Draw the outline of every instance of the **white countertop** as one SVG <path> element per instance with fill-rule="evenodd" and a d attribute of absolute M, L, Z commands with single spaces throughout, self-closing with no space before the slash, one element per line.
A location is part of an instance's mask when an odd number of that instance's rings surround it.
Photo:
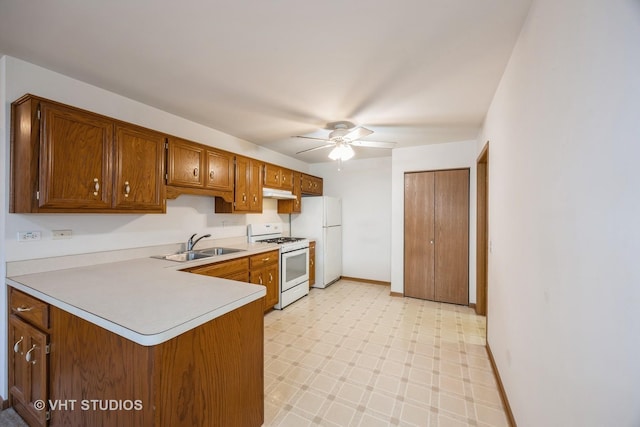
<path fill-rule="evenodd" d="M 13 287 L 139 344 L 147 346 L 159 344 L 266 295 L 266 287 L 179 271 L 186 268 L 242 257 L 276 249 L 278 245 L 262 244 L 235 245 L 247 251 L 182 263 L 145 257 L 124 261 L 7 277 L 7 283 Z"/>

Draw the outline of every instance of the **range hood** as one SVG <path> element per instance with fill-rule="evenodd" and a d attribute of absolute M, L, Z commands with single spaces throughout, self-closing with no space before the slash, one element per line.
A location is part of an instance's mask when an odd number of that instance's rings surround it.
<path fill-rule="evenodd" d="M 293 195 L 291 191 L 278 189 L 267 188 L 263 188 L 263 198 L 268 198 L 285 200 L 289 200 L 296 199 L 296 195 Z"/>

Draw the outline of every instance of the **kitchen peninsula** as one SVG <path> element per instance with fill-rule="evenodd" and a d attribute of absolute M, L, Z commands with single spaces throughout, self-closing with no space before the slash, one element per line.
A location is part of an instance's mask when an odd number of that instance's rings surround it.
<path fill-rule="evenodd" d="M 9 287 L 10 391 L 13 406 L 30 425 L 177 426 L 261 426 L 264 420 L 263 321 L 265 287 L 179 271 L 213 261 L 204 259 L 186 263 L 143 257 L 115 262 L 11 276 L 6 280 Z M 242 252 L 216 257 L 216 261 L 273 250 L 273 245 L 245 245 Z M 43 410 L 39 400 L 47 403 Z"/>

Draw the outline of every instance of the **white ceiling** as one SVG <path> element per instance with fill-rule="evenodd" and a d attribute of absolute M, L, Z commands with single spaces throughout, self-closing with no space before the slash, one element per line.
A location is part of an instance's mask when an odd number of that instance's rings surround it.
<path fill-rule="evenodd" d="M 310 163 L 326 161 L 327 151 L 321 150 L 295 156 L 296 152 L 322 144 L 290 136 L 299 135 L 326 137 L 325 123 L 346 119 L 376 132 L 364 140 L 397 142 L 399 147 L 475 139 L 532 0 L 335 0 L 315 1 L 293 0 L 48 0 L 0 0 L 0 51 L 134 99 Z M 356 158 L 388 156 L 390 151 L 356 147 Z"/>

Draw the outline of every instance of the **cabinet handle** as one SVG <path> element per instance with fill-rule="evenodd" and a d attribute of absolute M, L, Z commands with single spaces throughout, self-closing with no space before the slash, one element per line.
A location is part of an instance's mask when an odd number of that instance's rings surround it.
<path fill-rule="evenodd" d="M 212 169 L 212 171 L 210 171 L 209 175 L 210 179 L 213 179 L 215 175 L 215 173 Z"/>
<path fill-rule="evenodd" d="M 98 192 L 100 188 L 100 186 L 98 178 L 94 178 L 93 183 L 94 181 L 94 190 L 93 195 L 96 196 L 98 195 Z"/>
<path fill-rule="evenodd" d="M 311 266 L 313 267 L 314 265 L 314 261 L 312 258 L 310 261 Z"/>
<path fill-rule="evenodd" d="M 26 353 L 25 358 L 26 362 L 34 364 L 36 363 L 36 360 L 33 360 L 31 354 L 36 348 L 36 344 L 33 344 L 32 348 Z"/>
<path fill-rule="evenodd" d="M 268 258 L 264 258 L 261 260 L 265 263 L 269 261 L 270 259 L 270 257 L 266 257 Z"/>
<path fill-rule="evenodd" d="M 260 273 L 259 278 L 259 284 L 262 285 L 263 285 L 262 273 L 261 275 Z"/>
<path fill-rule="evenodd" d="M 23 306 L 15 308 L 15 312 L 16 311 L 20 313 L 24 312 L 28 312 L 32 310 L 34 308 L 32 307 L 28 307 Z"/>
<path fill-rule="evenodd" d="M 20 352 L 22 354 L 20 351 L 20 345 L 24 339 L 24 338 L 22 335 L 19 340 L 15 343 L 13 349 L 15 353 L 19 353 Z"/>
<path fill-rule="evenodd" d="M 253 197 L 254 202 L 257 202 L 257 197 L 255 194 Z"/>
<path fill-rule="evenodd" d="M 125 181 L 124 185 L 124 196 L 127 197 L 129 196 L 131 189 L 130 185 L 128 181 Z"/>
<path fill-rule="evenodd" d="M 245 193 L 243 193 L 242 200 L 244 202 L 246 202 L 247 198 Z"/>
<path fill-rule="evenodd" d="M 193 173 L 194 177 L 198 177 L 199 173 L 199 169 L 198 168 L 194 168 Z"/>
<path fill-rule="evenodd" d="M 272 273 L 269 273 L 269 283 L 272 283 L 273 282 L 273 278 Z"/>
<path fill-rule="evenodd" d="M 434 240 L 432 240 L 434 239 L 430 240 L 430 244 L 434 244 Z"/>

